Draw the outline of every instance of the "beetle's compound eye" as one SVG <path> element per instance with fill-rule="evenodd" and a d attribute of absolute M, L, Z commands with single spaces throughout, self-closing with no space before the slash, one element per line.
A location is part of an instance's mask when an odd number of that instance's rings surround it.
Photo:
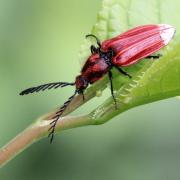
<path fill-rule="evenodd" d="M 83 75 L 80 75 L 76 77 L 76 81 L 75 82 L 77 91 L 79 92 L 77 93 L 80 93 L 85 89 L 87 88 L 88 84 L 87 80 L 83 77 L 81 76 Z"/>

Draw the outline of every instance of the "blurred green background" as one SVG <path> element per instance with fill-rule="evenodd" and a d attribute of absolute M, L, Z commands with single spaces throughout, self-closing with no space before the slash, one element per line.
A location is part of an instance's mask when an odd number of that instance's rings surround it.
<path fill-rule="evenodd" d="M 65 131 L 57 135 L 53 144 L 49 145 L 49 140 L 46 138 L 30 147 L 0 170 L 0 179 L 5 180 L 19 180 L 23 179 L 30 180 L 88 180 L 92 179 L 103 180 L 107 180 L 111 179 L 116 180 L 124 179 L 129 180 L 180 180 L 180 174 L 180 101 L 176 98 L 165 100 L 135 108 L 120 115 L 104 125 L 79 128 Z M 25 88 L 49 82 L 62 81 L 74 81 L 74 77 L 79 73 L 80 67 L 78 59 L 78 52 L 85 35 L 89 33 L 92 27 L 95 22 L 97 13 L 100 9 L 101 5 L 101 1 L 93 0 L 89 1 L 81 0 L 25 0 L 0 0 L 0 100 L 0 145 L 2 146 L 26 127 L 39 116 L 62 104 L 72 93 L 72 88 L 61 89 L 49 92 L 22 97 L 18 96 L 18 93 Z M 96 98 L 84 107 L 75 112 L 75 114 L 81 114 L 85 113 L 87 109 L 95 108 L 98 102 L 103 102 L 103 98 Z"/>

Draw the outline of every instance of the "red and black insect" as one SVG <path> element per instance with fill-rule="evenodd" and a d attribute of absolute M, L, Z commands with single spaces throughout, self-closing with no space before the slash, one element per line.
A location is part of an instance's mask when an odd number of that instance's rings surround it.
<path fill-rule="evenodd" d="M 55 89 L 60 87 L 71 86 L 75 86 L 75 92 L 64 104 L 59 110 L 56 114 L 49 130 L 50 131 L 49 135 L 51 138 L 51 143 L 54 136 L 55 127 L 57 122 L 65 110 L 76 94 L 82 94 L 84 100 L 84 91 L 89 85 L 94 83 L 100 79 L 107 73 L 109 77 L 111 90 L 111 94 L 114 100 L 116 107 L 116 99 L 113 92 L 112 74 L 111 69 L 115 68 L 122 74 L 131 78 L 131 75 L 124 71 L 121 67 L 129 66 L 136 63 L 144 58 L 159 58 L 159 55 L 151 55 L 156 52 L 169 43 L 169 42 L 173 37 L 175 33 L 175 28 L 169 25 L 165 24 L 159 24 L 157 25 L 145 25 L 136 27 L 121 34 L 116 37 L 103 41 L 105 42 L 100 43 L 99 39 L 94 35 L 90 34 L 85 37 L 93 37 L 96 39 L 98 47 L 91 45 L 90 49 L 92 53 L 85 63 L 81 70 L 81 74 L 77 76 L 74 83 L 61 82 L 45 84 L 27 89 L 21 92 L 20 95 L 25 95 L 31 93 L 42 91 L 49 89 Z"/>

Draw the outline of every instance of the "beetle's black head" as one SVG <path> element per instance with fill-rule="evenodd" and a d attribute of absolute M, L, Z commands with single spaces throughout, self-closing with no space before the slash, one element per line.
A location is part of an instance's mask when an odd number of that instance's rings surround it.
<path fill-rule="evenodd" d="M 76 77 L 75 83 L 76 87 L 76 91 L 80 94 L 82 94 L 85 89 L 86 89 L 88 85 L 88 81 L 81 75 L 80 75 Z"/>

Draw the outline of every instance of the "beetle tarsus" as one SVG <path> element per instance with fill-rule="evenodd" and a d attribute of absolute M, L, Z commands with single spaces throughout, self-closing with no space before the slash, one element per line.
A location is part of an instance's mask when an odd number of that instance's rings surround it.
<path fill-rule="evenodd" d="M 151 58 L 155 59 L 159 59 L 162 55 L 163 54 L 159 54 L 155 55 L 150 55 L 145 58 L 147 59 L 151 59 Z"/>

